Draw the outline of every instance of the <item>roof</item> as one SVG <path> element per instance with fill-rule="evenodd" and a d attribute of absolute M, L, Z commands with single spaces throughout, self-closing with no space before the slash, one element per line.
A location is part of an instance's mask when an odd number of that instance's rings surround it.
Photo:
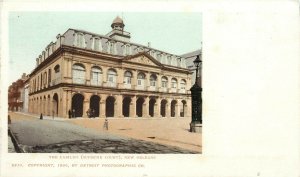
<path fill-rule="evenodd" d="M 113 21 L 112 23 L 114 24 L 115 23 L 119 23 L 123 24 L 123 21 L 118 15 Z"/>

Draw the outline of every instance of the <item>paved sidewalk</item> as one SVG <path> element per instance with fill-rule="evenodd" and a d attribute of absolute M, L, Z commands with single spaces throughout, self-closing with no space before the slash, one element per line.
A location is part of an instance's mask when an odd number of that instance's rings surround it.
<path fill-rule="evenodd" d="M 8 153 L 15 153 L 16 152 L 11 138 L 12 137 L 8 136 Z"/>

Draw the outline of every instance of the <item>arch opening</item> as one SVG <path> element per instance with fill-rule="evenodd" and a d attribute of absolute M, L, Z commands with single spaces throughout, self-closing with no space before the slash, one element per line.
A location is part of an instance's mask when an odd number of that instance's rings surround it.
<path fill-rule="evenodd" d="M 76 93 L 78 94 L 75 94 L 72 98 L 72 105 L 73 117 L 82 117 L 83 113 L 83 106 L 84 96 L 80 94 Z"/>

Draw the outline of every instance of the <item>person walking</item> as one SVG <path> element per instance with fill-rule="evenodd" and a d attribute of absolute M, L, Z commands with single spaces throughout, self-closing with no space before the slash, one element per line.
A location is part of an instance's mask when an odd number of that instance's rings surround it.
<path fill-rule="evenodd" d="M 103 125 L 103 129 L 108 130 L 108 119 L 106 117 Z"/>
<path fill-rule="evenodd" d="M 68 114 L 70 119 L 72 117 L 72 113 L 70 109 L 69 108 Z"/>

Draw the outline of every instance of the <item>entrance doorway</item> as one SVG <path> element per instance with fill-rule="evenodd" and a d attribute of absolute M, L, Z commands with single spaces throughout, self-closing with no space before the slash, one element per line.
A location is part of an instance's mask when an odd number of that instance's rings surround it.
<path fill-rule="evenodd" d="M 75 94 L 72 98 L 72 111 L 75 111 L 75 117 L 82 117 L 83 113 L 83 106 L 84 96 L 80 94 Z"/>
<path fill-rule="evenodd" d="M 125 117 L 129 117 L 130 108 L 131 98 L 129 97 L 125 97 L 123 100 L 123 116 Z"/>
<path fill-rule="evenodd" d="M 111 96 L 109 96 L 106 100 L 106 117 L 114 117 L 114 112 L 115 98 Z"/>
<path fill-rule="evenodd" d="M 90 109 L 93 110 L 93 117 L 99 117 L 99 112 L 100 114 L 99 109 L 99 107 L 100 97 L 96 95 L 92 95 L 94 96 L 91 96 L 90 101 Z"/>

